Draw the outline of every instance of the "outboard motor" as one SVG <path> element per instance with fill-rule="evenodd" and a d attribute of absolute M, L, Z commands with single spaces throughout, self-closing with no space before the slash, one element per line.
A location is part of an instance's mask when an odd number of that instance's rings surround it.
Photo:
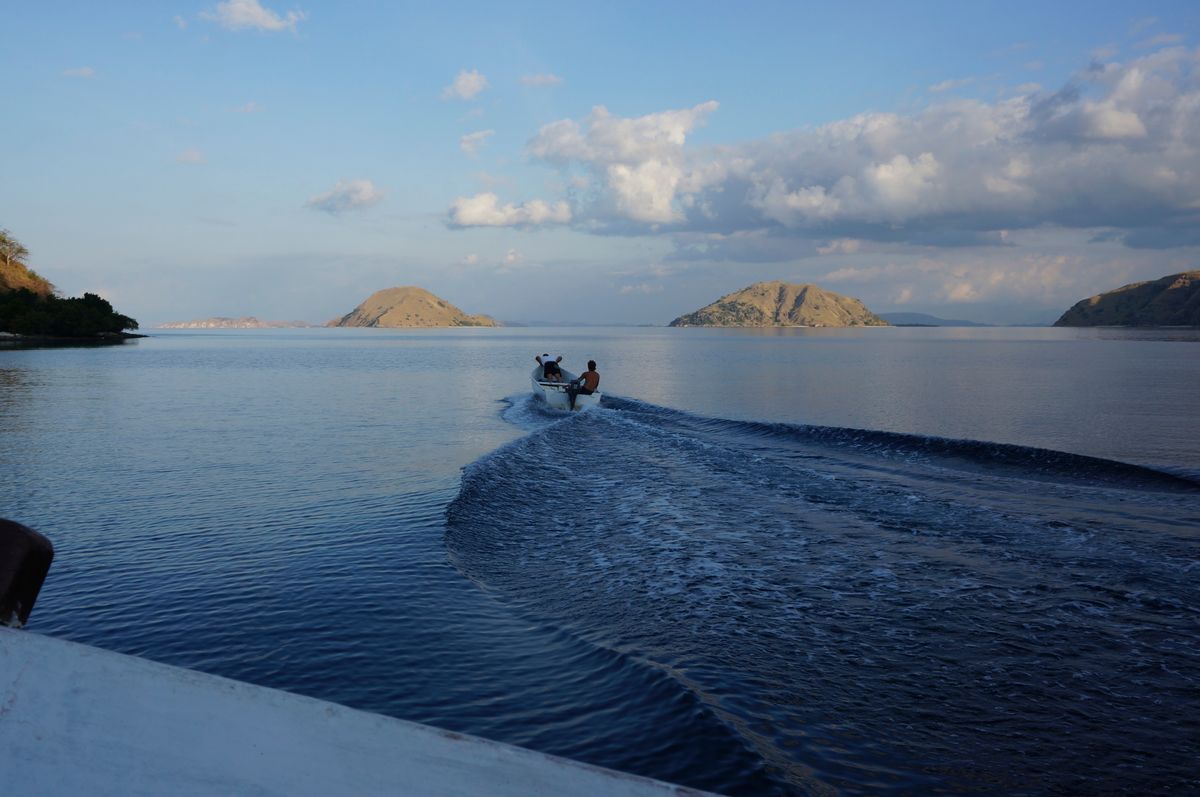
<path fill-rule="evenodd" d="M 54 555 L 52 543 L 44 536 L 20 524 L 0 518 L 0 625 L 20 628 L 25 625 L 50 567 Z"/>

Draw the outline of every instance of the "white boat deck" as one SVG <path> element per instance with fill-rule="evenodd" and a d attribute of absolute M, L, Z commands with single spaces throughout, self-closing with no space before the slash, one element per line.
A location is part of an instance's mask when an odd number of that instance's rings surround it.
<path fill-rule="evenodd" d="M 511 795 L 641 796 L 698 795 L 702 792 L 317 700 L 0 626 L 0 777 L 5 795 L 428 795 Z"/>

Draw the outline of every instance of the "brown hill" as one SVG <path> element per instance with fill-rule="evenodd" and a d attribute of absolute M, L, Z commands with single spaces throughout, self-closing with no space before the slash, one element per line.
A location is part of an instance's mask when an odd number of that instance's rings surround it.
<path fill-rule="evenodd" d="M 811 284 L 792 284 L 776 281 L 756 283 L 734 293 L 729 294 L 701 309 L 673 320 L 669 326 L 723 326 L 746 327 L 801 326 L 821 327 L 888 326 L 888 322 L 872 313 L 858 299 L 831 292 Z"/>
<path fill-rule="evenodd" d="M 412 327 L 499 326 L 498 322 L 485 315 L 471 315 L 420 287 L 408 286 L 385 289 L 374 293 L 351 312 L 326 324 L 331 327 L 385 327 L 389 328 Z"/>
<path fill-rule="evenodd" d="M 1193 270 L 1163 277 L 1157 280 L 1134 283 L 1082 300 L 1069 309 L 1055 322 L 1055 326 L 1200 326 L 1200 270 Z"/>
<path fill-rule="evenodd" d="M 0 258 L 0 294 L 24 288 L 43 296 L 52 295 L 55 289 L 51 283 L 18 261 L 14 260 L 9 265 Z"/>

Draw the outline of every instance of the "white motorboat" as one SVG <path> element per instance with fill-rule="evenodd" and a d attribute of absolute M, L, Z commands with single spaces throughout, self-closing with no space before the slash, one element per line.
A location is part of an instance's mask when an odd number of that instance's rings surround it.
<path fill-rule="evenodd" d="M 570 410 L 570 401 L 567 389 L 570 383 L 579 377 L 560 366 L 562 382 L 544 379 L 542 365 L 536 365 L 531 374 L 531 380 L 535 397 L 540 395 L 550 409 Z M 602 393 L 598 390 L 589 395 L 581 394 L 576 397 L 574 410 L 578 411 L 599 405 Z"/>

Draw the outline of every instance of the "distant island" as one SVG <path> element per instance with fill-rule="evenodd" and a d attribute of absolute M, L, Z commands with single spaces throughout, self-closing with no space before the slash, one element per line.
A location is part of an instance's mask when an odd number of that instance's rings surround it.
<path fill-rule="evenodd" d="M 1082 300 L 1070 308 L 1055 322 L 1054 326 L 1183 326 L 1200 327 L 1200 269 L 1165 276 L 1157 280 L 1134 283 Z"/>
<path fill-rule="evenodd" d="M 414 286 L 405 286 L 381 290 L 371 295 L 348 314 L 327 323 L 327 327 L 371 327 L 394 328 L 438 327 L 495 327 L 501 324 L 487 315 L 471 315 L 422 288 Z"/>
<path fill-rule="evenodd" d="M 896 326 L 960 327 L 984 327 L 992 325 L 958 319 L 946 319 L 924 313 L 906 312 L 894 312 L 892 313 L 879 313 L 879 317 Z"/>
<path fill-rule="evenodd" d="M 0 229 L 0 337 L 16 339 L 115 341 L 138 336 L 125 331 L 138 329 L 137 321 L 116 312 L 109 302 L 96 294 L 86 293 L 81 297 L 59 297 L 51 283 L 28 267 L 24 261 L 30 253 L 9 231 Z"/>
<path fill-rule="evenodd" d="M 832 292 L 811 284 L 791 284 L 779 281 L 756 283 L 721 298 L 701 309 L 674 319 L 669 326 L 676 327 L 700 326 L 737 327 L 828 327 L 889 326 L 888 321 L 870 312 L 860 300 Z"/>
<path fill-rule="evenodd" d="M 304 321 L 264 321 L 252 316 L 234 317 L 216 317 L 187 321 L 170 322 L 158 325 L 158 329 L 253 329 L 276 328 L 304 328 L 318 326 Z"/>

